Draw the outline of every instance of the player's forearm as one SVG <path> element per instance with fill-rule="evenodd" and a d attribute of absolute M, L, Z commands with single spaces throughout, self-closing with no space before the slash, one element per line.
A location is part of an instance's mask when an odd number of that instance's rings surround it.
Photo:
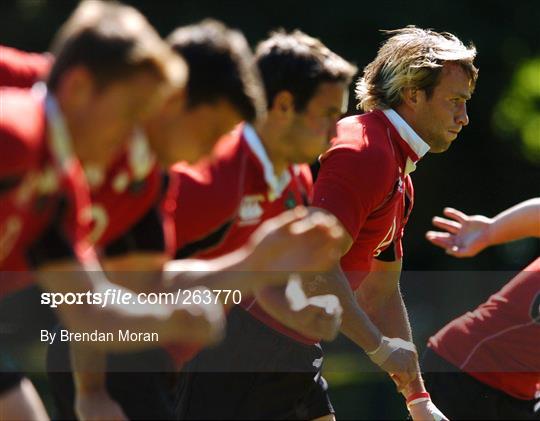
<path fill-rule="evenodd" d="M 385 299 L 380 301 L 377 307 L 370 306 L 369 316 L 381 331 L 383 335 L 390 337 L 398 337 L 410 342 L 413 342 L 411 329 L 407 311 L 398 285 L 393 293 L 385 297 Z M 402 392 L 405 397 L 407 397 L 414 393 L 420 392 L 425 390 L 418 362 L 416 362 L 417 370 L 417 377 Z"/>
<path fill-rule="evenodd" d="M 71 364 L 75 389 L 78 395 L 106 391 L 106 377 L 107 355 L 103 352 L 87 346 L 81 346 L 74 343 L 69 345 L 70 350 Z"/>
<path fill-rule="evenodd" d="M 244 295 L 250 295 L 257 286 L 266 284 L 269 280 L 278 277 L 284 279 L 283 284 L 287 278 L 287 274 L 269 271 L 261 271 L 261 267 L 249 247 L 243 247 L 231 253 L 211 260 L 193 259 L 176 260 L 168 262 L 165 266 L 167 289 L 185 289 L 198 286 L 205 286 L 210 289 L 223 289 L 238 290 Z"/>
<path fill-rule="evenodd" d="M 385 299 L 379 301 L 378 305 L 366 305 L 368 315 L 385 336 L 392 337 L 398 337 L 411 342 L 411 330 L 406 309 L 398 286 L 393 293 L 385 297 Z M 359 304 L 364 305 L 362 299 L 359 299 Z"/>
<path fill-rule="evenodd" d="M 490 224 L 488 239 L 489 245 L 496 245 L 512 241 L 531 236 L 540 237 L 540 198 L 534 198 L 521 203 L 510 208 L 502 212 L 493 218 Z"/>
<path fill-rule="evenodd" d="M 77 419 L 83 420 L 106 419 L 123 420 L 127 419 L 120 405 L 111 398 L 107 389 L 107 356 L 104 352 L 100 352 L 90 347 L 71 342 L 70 347 L 71 364 L 74 382 L 75 392 L 74 408 Z"/>
<path fill-rule="evenodd" d="M 365 351 L 371 351 L 377 348 L 381 340 L 381 333 L 362 308 L 358 305 L 353 292 L 343 272 L 338 266 L 334 271 L 318 277 L 313 281 L 306 283 L 305 289 L 310 296 L 329 294 L 337 296 L 341 304 L 343 310 L 342 317 L 342 323 L 340 331 Z"/>
<path fill-rule="evenodd" d="M 101 262 L 107 278 L 111 282 L 136 292 L 155 292 L 162 289 L 162 280 L 161 276 L 163 267 L 167 260 L 165 253 L 153 252 L 131 252 L 122 255 L 111 257 L 103 258 Z"/>
<path fill-rule="evenodd" d="M 351 302 L 349 305 L 343 306 L 344 310 L 343 311 L 341 332 L 364 350 L 364 351 L 369 352 L 375 350 L 381 342 L 382 334 L 380 330 L 376 327 L 365 312 L 357 305 Z"/>

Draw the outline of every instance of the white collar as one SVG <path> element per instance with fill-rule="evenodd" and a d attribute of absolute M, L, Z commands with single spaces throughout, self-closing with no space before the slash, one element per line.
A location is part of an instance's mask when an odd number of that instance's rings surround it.
<path fill-rule="evenodd" d="M 391 109 L 382 110 L 385 115 L 391 122 L 399 134 L 406 142 L 420 159 L 429 151 L 430 147 L 410 126 L 395 110 Z"/>
<path fill-rule="evenodd" d="M 412 149 L 419 159 L 421 158 L 429 151 L 430 147 L 410 126 L 394 109 L 384 109 L 383 112 L 390 121 L 401 137 L 410 147 Z M 405 175 L 408 175 L 416 169 L 416 161 L 414 161 L 408 156 L 406 161 L 405 170 Z"/>
<path fill-rule="evenodd" d="M 62 172 L 66 172 L 77 158 L 73 151 L 72 140 L 66 122 L 55 97 L 51 94 L 47 94 L 45 98 L 47 120 L 49 127 L 49 143 L 53 158 Z M 103 170 L 91 165 L 86 165 L 83 169 L 88 184 L 91 189 L 95 189 L 103 183 L 105 175 Z"/>
<path fill-rule="evenodd" d="M 72 145 L 72 141 L 63 115 L 56 99 L 52 94 L 47 94 L 45 98 L 45 108 L 48 125 L 49 138 L 48 140 L 53 157 L 55 161 L 60 167 L 63 173 L 71 166 L 75 158 Z"/>
<path fill-rule="evenodd" d="M 129 165 L 133 173 L 134 180 L 142 180 L 150 173 L 156 161 L 155 156 L 151 150 L 147 135 L 141 128 L 137 127 L 134 131 L 129 143 L 128 152 L 128 159 Z"/>
<path fill-rule="evenodd" d="M 269 198 L 272 201 L 281 196 L 286 187 L 289 183 L 291 179 L 290 173 L 286 170 L 279 176 L 275 175 L 274 167 L 264 147 L 260 138 L 257 134 L 253 126 L 247 123 L 243 127 L 243 135 L 246 141 L 246 142 L 261 164 L 263 169 L 265 180 L 269 188 Z"/>

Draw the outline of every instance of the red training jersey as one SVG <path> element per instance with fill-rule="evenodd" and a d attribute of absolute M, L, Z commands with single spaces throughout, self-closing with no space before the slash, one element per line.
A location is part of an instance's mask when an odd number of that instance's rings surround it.
<path fill-rule="evenodd" d="M 112 161 L 107 170 L 104 174 L 96 174 L 96 179 L 91 192 L 93 221 L 91 238 L 100 250 L 104 250 L 106 256 L 108 247 L 116 248 L 114 254 L 132 251 L 143 251 L 140 242 L 132 241 L 129 247 L 123 247 L 121 251 L 115 243 L 131 231 L 153 210 L 158 216 L 162 190 L 163 176 L 150 149 L 145 136 L 141 131 L 136 131 L 132 137 Z M 154 234 L 161 238 L 159 248 L 153 251 L 166 252 L 161 227 L 161 220 L 155 225 L 159 230 Z"/>
<path fill-rule="evenodd" d="M 192 166 L 177 164 L 172 168 L 169 190 L 164 206 L 166 223 L 175 225 L 175 237 L 167 239 L 168 249 L 177 258 L 195 257 L 200 258 L 214 258 L 231 252 L 243 245 L 262 222 L 298 205 L 307 205 L 311 197 L 311 175 L 306 165 L 292 165 L 278 177 L 274 172 L 273 167 L 260 140 L 252 127 L 248 125 L 241 125 L 235 131 L 221 139 L 215 147 L 213 158 Z M 246 298 L 242 304 L 251 314 L 271 327 L 302 342 L 313 343 L 317 341 L 302 336 L 279 323 L 262 310 L 253 298 Z M 175 347 L 169 349 L 178 363 L 185 362 L 197 352 L 199 348 Z"/>
<path fill-rule="evenodd" d="M 0 194 L 2 198 L 2 206 L 0 210 L 0 269 L 3 274 L 0 284 L 0 294 L 5 294 L 26 286 L 33 280 L 27 270 L 57 259 L 72 257 L 87 265 L 96 264 L 97 260 L 88 238 L 90 228 L 89 219 L 90 199 L 88 187 L 80 164 L 71 152 L 68 133 L 62 116 L 54 99 L 50 96 L 46 98 L 28 90 L 9 88 L 1 88 L 2 101 L 2 118 L 0 122 L 0 140 L 3 152 L 0 161 Z"/>
<path fill-rule="evenodd" d="M 0 86 L 9 87 L 30 88 L 35 82 L 46 79 L 53 62 L 52 56 L 45 54 L 31 53 L 5 46 L 0 46 Z"/>
<path fill-rule="evenodd" d="M 428 346 L 440 356 L 458 368 L 484 383 L 519 399 L 534 399 L 536 391 L 540 389 L 540 258 L 537 259 L 486 301 L 473 311 L 469 312 L 449 323 L 429 339 Z"/>
<path fill-rule="evenodd" d="M 338 218 L 353 240 L 353 245 L 341 260 L 341 266 L 346 273 L 353 290 L 357 289 L 364 277 L 370 270 L 372 259 L 393 260 L 400 259 L 403 254 L 401 241 L 405 226 L 413 206 L 413 185 L 409 174 L 415 169 L 415 164 L 430 148 L 396 112 L 391 110 L 377 110 L 361 115 L 345 118 L 338 123 L 337 137 L 332 140 L 330 149 L 320 157 L 320 167 L 314 188 L 314 206 L 328 210 Z"/>

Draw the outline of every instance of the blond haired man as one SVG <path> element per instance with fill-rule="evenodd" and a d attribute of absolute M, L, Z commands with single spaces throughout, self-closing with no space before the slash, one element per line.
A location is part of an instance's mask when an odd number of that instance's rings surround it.
<path fill-rule="evenodd" d="M 472 46 L 466 47 L 455 35 L 410 27 L 387 32 L 390 37 L 381 47 L 375 59 L 367 65 L 356 89 L 359 107 L 367 113 L 346 118 L 338 123 L 337 137 L 332 140 L 330 149 L 322 156 L 315 186 L 314 205 L 336 216 L 348 235 L 348 241 L 342 252 L 340 268 L 312 287 L 312 293 L 331 292 L 339 297 L 344 310 L 342 332 L 365 350 L 372 360 L 389 373 L 403 395 L 413 419 L 445 419 L 444 415 L 433 405 L 423 385 L 406 309 L 399 288 L 403 252 L 401 240 L 413 204 L 413 190 L 410 175 L 419 159 L 429 151 L 436 153 L 446 151 L 468 121 L 466 102 L 473 92 L 478 72 L 473 63 L 477 50 Z M 360 309 L 364 309 L 370 319 L 364 318 Z"/>

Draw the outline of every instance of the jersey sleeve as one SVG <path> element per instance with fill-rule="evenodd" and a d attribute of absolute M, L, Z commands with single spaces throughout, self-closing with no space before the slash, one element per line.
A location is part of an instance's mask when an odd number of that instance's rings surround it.
<path fill-rule="evenodd" d="M 314 187 L 314 195 L 313 206 L 327 210 L 337 217 L 354 241 L 370 213 L 384 199 L 383 192 L 388 190 L 385 186 L 386 179 L 385 174 L 381 174 L 378 162 L 383 162 L 372 154 L 363 154 L 355 149 L 343 147 L 329 150 L 321 159 L 321 163 Z"/>
<path fill-rule="evenodd" d="M 28 90 L 9 88 L 0 88 L 1 105 L 0 112 L 0 142 L 1 146 L 0 163 L 0 179 L 6 181 L 11 178 L 21 178 L 36 166 L 39 160 L 44 130 L 44 124 L 43 109 L 30 94 Z"/>
<path fill-rule="evenodd" d="M 184 257 L 194 254 L 194 250 L 201 251 L 220 240 L 229 227 L 228 222 L 235 213 L 237 206 L 236 200 L 231 200 L 231 195 L 235 194 L 229 187 L 229 173 L 217 169 L 211 166 L 201 165 L 195 167 L 184 164 L 177 164 L 170 170 L 170 181 L 163 209 L 165 222 L 167 229 L 167 251 L 170 256 L 179 256 L 178 251 L 185 249 L 180 255 Z M 216 233 L 213 237 L 210 233 Z M 195 248 L 191 246 L 196 244 Z M 173 238 L 168 234 L 172 234 Z"/>
<path fill-rule="evenodd" d="M 44 54 L 24 52 L 16 49 L 4 46 L 0 46 L 0 86 L 4 86 L 24 88 L 29 88 L 38 81 L 45 79 L 52 65 L 53 60 L 51 56 Z"/>

